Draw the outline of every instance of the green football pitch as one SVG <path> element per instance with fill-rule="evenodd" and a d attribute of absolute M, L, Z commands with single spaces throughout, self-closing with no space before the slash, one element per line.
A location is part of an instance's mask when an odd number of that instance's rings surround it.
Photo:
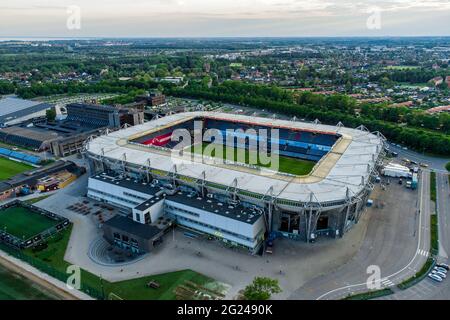
<path fill-rule="evenodd" d="M 14 206 L 0 211 L 0 230 L 4 231 L 20 239 L 28 239 L 58 224 L 58 221 L 53 220 L 24 207 L 18 207 Z"/>
<path fill-rule="evenodd" d="M 6 158 L 0 157 L 0 182 L 25 171 L 30 170 L 33 168 L 32 166 L 19 162 L 11 160 Z"/>
<path fill-rule="evenodd" d="M 316 163 L 312 161 L 310 161 L 294 158 L 283 156 L 278 157 L 279 160 L 278 171 L 295 175 L 305 175 L 309 174 L 312 170 Z M 245 161 L 240 161 L 248 164 L 250 161 L 250 154 L 252 153 L 253 158 L 257 158 L 257 165 L 262 167 L 266 167 L 270 169 L 270 164 L 261 164 L 261 163 L 256 151 L 245 150 L 238 148 L 232 148 L 227 146 L 223 146 L 223 151 L 222 158 L 232 161 L 239 161 L 238 156 L 238 151 L 244 151 L 245 155 Z M 204 156 L 209 156 L 216 157 L 214 150 L 211 154 L 207 151 L 205 154 L 205 149 L 210 143 L 203 143 L 202 150 L 201 151 L 193 146 L 190 147 L 192 152 L 199 154 L 203 153 Z M 234 154 L 234 158 L 230 159 L 227 158 L 227 150 L 230 154 Z"/>

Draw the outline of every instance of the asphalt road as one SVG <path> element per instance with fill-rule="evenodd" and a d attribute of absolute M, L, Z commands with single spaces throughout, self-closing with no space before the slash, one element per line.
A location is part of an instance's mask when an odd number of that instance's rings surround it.
<path fill-rule="evenodd" d="M 366 269 L 370 266 L 379 266 L 381 273 L 381 278 L 379 282 L 381 287 L 391 287 L 409 277 L 419 270 L 429 255 L 429 216 L 430 212 L 429 193 L 429 173 L 425 173 L 420 180 L 418 191 L 413 191 L 395 183 L 394 179 L 384 192 L 379 186 L 374 190 L 371 196 L 374 201 L 374 206 L 365 213 L 369 220 L 365 238 L 361 247 L 355 256 L 345 264 L 331 273 L 319 277 L 310 281 L 293 293 L 289 299 L 340 299 L 352 294 L 368 291 L 366 282 L 369 276 Z M 385 208 L 376 208 L 376 203 L 385 202 Z M 418 192 L 421 196 L 417 197 Z"/>
<path fill-rule="evenodd" d="M 438 213 L 439 235 L 439 242 L 440 246 L 439 251 L 438 262 L 447 264 L 450 262 L 448 254 L 450 253 L 450 189 L 448 181 L 448 175 L 444 173 L 437 173 L 437 199 L 436 208 Z M 438 283 L 428 278 L 425 278 L 419 283 L 408 289 L 403 291 L 399 291 L 392 295 L 381 298 L 379 300 L 450 300 L 450 279 L 448 278 L 441 283 Z"/>
<path fill-rule="evenodd" d="M 445 166 L 450 160 L 450 159 L 446 158 L 442 158 L 434 157 L 419 153 L 409 150 L 404 150 L 403 148 L 395 146 L 391 143 L 389 145 L 390 150 L 398 153 L 398 158 L 406 158 L 410 160 L 413 160 L 419 163 L 425 163 L 429 165 L 429 169 L 433 169 L 433 170 L 446 173 Z"/>
<path fill-rule="evenodd" d="M 438 217 L 439 231 L 439 256 L 443 259 L 448 259 L 450 251 L 450 191 L 448 175 L 443 173 L 437 173 L 436 179 L 437 183 L 437 199 L 436 208 L 439 215 Z"/>

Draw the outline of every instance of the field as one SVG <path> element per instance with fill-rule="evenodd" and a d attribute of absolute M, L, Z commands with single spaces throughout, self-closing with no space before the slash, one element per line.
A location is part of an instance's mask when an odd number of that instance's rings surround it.
<path fill-rule="evenodd" d="M 315 165 L 315 162 L 299 159 L 282 156 L 279 156 L 279 167 L 277 171 L 297 175 L 306 175 L 310 173 Z M 228 146 L 223 146 L 223 158 L 226 158 L 227 151 L 234 154 L 234 159 L 226 159 L 232 161 L 239 161 L 237 156 L 238 150 L 243 150 L 243 149 L 227 147 Z M 257 157 L 257 156 L 253 154 L 258 152 L 254 151 L 245 150 L 245 163 L 248 164 L 250 155 Z M 270 164 L 266 165 L 261 164 L 259 157 L 257 160 L 257 165 L 263 167 L 270 167 Z M 191 146 L 191 152 L 194 152 L 198 154 L 201 154 L 200 150 L 195 150 L 194 146 Z M 202 153 L 209 144 L 210 143 L 203 143 Z M 212 152 L 212 155 L 204 153 L 205 156 L 210 156 L 214 157 L 216 156 L 214 152 Z"/>
<path fill-rule="evenodd" d="M 402 70 L 400 71 L 407 70 L 412 70 L 419 69 L 419 67 L 417 66 L 408 65 L 404 65 L 402 66 L 389 66 L 385 67 L 385 69 L 390 70 Z"/>
<path fill-rule="evenodd" d="M 23 207 L 11 207 L 7 209 L 0 211 L 0 229 L 5 231 L 14 236 L 21 239 L 28 239 L 56 225 L 58 222 L 45 217 L 39 214 L 35 213 L 28 209 Z"/>
<path fill-rule="evenodd" d="M 30 170 L 33 168 L 32 166 L 19 162 L 14 161 L 6 158 L 0 157 L 0 181 L 2 181 L 14 176 L 25 171 Z"/>
<path fill-rule="evenodd" d="M 125 300 L 172 300 L 176 299 L 175 288 L 189 281 L 199 285 L 216 284 L 214 280 L 191 270 L 183 270 L 118 282 L 109 282 L 85 270 L 81 269 L 81 281 L 84 289 L 95 290 L 98 298 L 100 298 L 104 295 L 106 299 L 111 296 L 118 297 Z M 58 275 L 63 277 L 67 277 L 66 269 L 71 264 L 64 260 L 65 254 L 70 237 L 71 231 L 71 226 L 48 240 L 48 244 L 46 248 L 40 251 L 36 251 L 30 248 L 20 252 L 23 260 L 28 261 L 33 265 L 42 271 L 54 276 Z M 157 289 L 147 288 L 146 284 L 152 280 L 156 281 L 162 286 Z"/>
<path fill-rule="evenodd" d="M 4 268 L 0 264 L 0 279 L 3 279 L 0 283 L 0 300 L 51 300 L 58 299 L 49 292 L 43 288 L 37 286 L 29 280 Z"/>

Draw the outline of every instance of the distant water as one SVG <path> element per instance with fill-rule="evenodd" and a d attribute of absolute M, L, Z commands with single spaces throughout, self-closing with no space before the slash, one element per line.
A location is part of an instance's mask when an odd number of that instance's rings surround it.
<path fill-rule="evenodd" d="M 37 37 L 36 38 L 22 37 L 24 38 L 18 37 L 0 37 L 0 42 L 13 41 L 26 41 L 24 42 L 31 41 L 43 41 L 41 42 L 56 41 L 75 40 L 94 40 L 99 38 L 62 38 L 64 37 L 57 38 L 59 37 L 51 38 L 44 38 L 46 37 L 41 38 Z"/>
<path fill-rule="evenodd" d="M 57 297 L 47 290 L 39 286 L 33 282 L 26 278 L 15 273 L 11 272 L 0 265 L 0 300 L 56 300 Z"/>

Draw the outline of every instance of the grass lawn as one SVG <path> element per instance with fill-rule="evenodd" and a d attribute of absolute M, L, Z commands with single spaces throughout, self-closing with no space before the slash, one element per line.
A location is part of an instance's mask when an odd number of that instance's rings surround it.
<path fill-rule="evenodd" d="M 112 292 L 122 298 L 137 300 L 175 300 L 176 298 L 174 291 L 179 285 L 184 284 L 185 281 L 191 281 L 198 284 L 203 285 L 213 280 L 191 270 L 180 271 L 145 277 L 133 280 L 129 280 L 121 282 L 109 283 L 105 286 L 108 292 Z M 151 280 L 155 280 L 162 286 L 158 289 L 150 289 L 145 286 Z"/>
<path fill-rule="evenodd" d="M 372 291 L 367 292 L 353 295 L 351 295 L 343 299 L 344 300 L 368 300 L 384 296 L 389 295 L 393 293 L 392 289 L 388 288 L 384 288 L 386 289 L 383 289 Z"/>
<path fill-rule="evenodd" d="M 312 170 L 316 163 L 312 161 L 310 161 L 294 158 L 282 156 L 279 156 L 279 167 L 277 171 L 297 175 L 305 175 L 309 174 Z M 259 157 L 257 157 L 257 151 L 244 150 L 245 153 L 245 161 L 240 161 L 248 164 L 250 161 L 250 155 L 257 159 L 257 165 L 262 167 L 266 167 L 270 168 L 270 164 L 267 165 L 261 164 Z M 223 145 L 223 154 L 222 158 L 225 159 L 228 151 L 235 155 L 232 159 L 227 159 L 231 161 L 239 161 L 237 154 L 238 154 L 238 150 L 243 150 L 239 148 L 233 148 Z M 210 154 L 207 150 L 204 156 L 210 156 L 215 157 L 215 150 Z M 191 146 L 191 152 L 194 152 L 198 154 L 201 154 L 200 150 L 195 150 L 194 146 Z M 208 143 L 203 143 L 202 148 L 202 153 L 208 145 L 211 145 Z"/>
<path fill-rule="evenodd" d="M 430 175 L 430 198 L 432 201 L 436 201 L 436 174 L 435 172 L 431 172 Z"/>
<path fill-rule="evenodd" d="M 25 171 L 33 169 L 33 167 L 29 165 L 19 162 L 11 160 L 6 158 L 0 157 L 0 181 L 2 181 L 14 176 Z"/>
<path fill-rule="evenodd" d="M 390 70 L 409 70 L 418 69 L 419 67 L 420 66 L 401 65 L 399 66 L 389 66 L 385 67 L 385 69 Z"/>
<path fill-rule="evenodd" d="M 414 285 L 424 277 L 428 274 L 432 266 L 433 266 L 434 260 L 433 258 L 429 257 L 426 262 L 418 272 L 413 276 L 407 279 L 401 283 L 396 286 L 400 289 L 404 290 Z"/>
<path fill-rule="evenodd" d="M 214 281 L 214 280 L 191 270 L 185 270 L 168 273 L 149 276 L 135 279 L 112 283 L 105 280 L 102 281 L 98 276 L 81 269 L 81 279 L 82 285 L 86 285 L 100 293 L 102 292 L 102 286 L 106 297 L 113 293 L 121 298 L 125 300 L 172 300 L 176 299 L 174 290 L 178 285 L 182 284 L 187 280 L 191 281 L 199 285 L 204 285 Z M 36 252 L 31 249 L 27 249 L 23 251 L 24 254 L 56 270 L 61 273 L 65 273 L 70 264 L 64 260 L 64 257 L 71 233 L 71 226 L 49 241 L 46 249 Z M 158 289 L 147 288 L 146 284 L 151 280 L 155 280 L 162 286 Z M 49 270 L 41 270 L 50 274 Z"/>
<path fill-rule="evenodd" d="M 4 210 L 0 211 L 0 229 L 5 230 L 9 233 L 21 239 L 28 239 L 56 225 L 58 222 L 36 213 L 32 211 L 27 208 L 21 207 L 11 207 Z"/>
<path fill-rule="evenodd" d="M 42 196 L 34 198 L 27 200 L 24 201 L 25 203 L 30 204 L 34 204 L 45 199 L 49 197 L 51 195 L 45 195 L 43 196 Z"/>
<path fill-rule="evenodd" d="M 439 249 L 438 238 L 438 215 L 436 214 L 432 214 L 430 218 L 430 222 L 431 242 L 431 248 L 433 252 L 437 253 Z"/>

